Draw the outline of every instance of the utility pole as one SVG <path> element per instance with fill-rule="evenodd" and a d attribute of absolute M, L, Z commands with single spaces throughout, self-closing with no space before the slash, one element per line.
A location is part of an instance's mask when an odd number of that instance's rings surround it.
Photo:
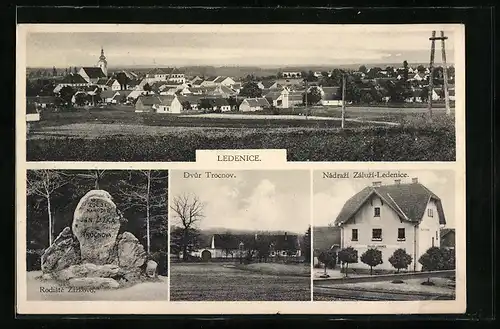
<path fill-rule="evenodd" d="M 433 88 L 434 66 L 435 45 L 436 35 L 436 31 L 432 31 L 432 36 L 428 39 L 431 40 L 431 43 L 430 63 L 429 68 L 430 72 L 428 90 L 428 107 L 429 117 L 431 121 L 432 119 L 432 98 L 434 87 Z"/>
<path fill-rule="evenodd" d="M 449 115 L 451 114 L 449 99 L 448 80 L 447 63 L 446 58 L 445 41 L 448 38 L 444 36 L 444 31 L 441 31 L 440 34 L 441 42 L 442 58 L 443 64 L 443 68 L 444 90 L 445 100 L 446 114 Z"/>
<path fill-rule="evenodd" d="M 430 68 L 429 88 L 428 103 L 429 113 L 432 117 L 432 96 L 434 88 L 433 82 L 434 74 L 434 68 L 435 46 L 435 40 L 441 40 L 441 44 L 443 73 L 443 85 L 445 100 L 446 114 L 449 115 L 451 113 L 449 101 L 448 78 L 447 66 L 445 44 L 445 40 L 448 39 L 444 34 L 444 31 L 440 31 L 440 36 L 436 38 L 436 31 L 432 31 L 432 36 L 428 39 L 431 40 Z"/>
<path fill-rule="evenodd" d="M 345 125 L 345 101 L 346 85 L 346 81 L 345 74 L 343 74 L 342 79 L 342 103 L 341 122 L 341 128 L 344 129 Z"/>
<path fill-rule="evenodd" d="M 307 100 L 308 92 L 308 82 L 306 78 L 305 83 L 305 109 L 306 121 L 308 117 L 308 102 L 307 104 L 308 98 Z"/>

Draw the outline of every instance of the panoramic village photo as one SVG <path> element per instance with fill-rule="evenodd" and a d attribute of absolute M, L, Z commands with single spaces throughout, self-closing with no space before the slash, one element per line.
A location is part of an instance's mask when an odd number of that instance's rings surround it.
<path fill-rule="evenodd" d="M 26 161 L 193 161 L 197 149 L 286 149 L 288 161 L 455 161 L 455 80 L 460 68 L 456 67 L 456 38 L 461 36 L 455 26 L 410 25 L 390 26 L 338 25 L 222 25 L 84 26 L 55 24 L 40 27 L 25 25 L 19 31 L 26 71 L 18 85 L 25 85 L 26 99 L 17 111 L 23 116 L 22 108 L 26 105 Z"/>
<path fill-rule="evenodd" d="M 167 189 L 169 172 L 150 170 L 27 170 L 27 245 L 26 254 L 27 300 L 39 301 L 152 300 L 168 300 L 168 257 L 167 253 L 168 225 Z"/>
<path fill-rule="evenodd" d="M 203 171 L 191 172 L 175 170 L 171 172 L 170 227 L 170 301 L 311 301 L 311 253 L 310 198 L 310 172 L 306 170 L 209 172 Z"/>
<path fill-rule="evenodd" d="M 358 300 L 362 301 L 411 300 L 454 300 L 456 295 L 455 280 L 455 222 L 461 219 L 455 213 L 455 177 L 453 171 L 438 170 L 432 171 L 318 171 L 314 171 L 313 218 L 313 297 L 316 301 Z"/>

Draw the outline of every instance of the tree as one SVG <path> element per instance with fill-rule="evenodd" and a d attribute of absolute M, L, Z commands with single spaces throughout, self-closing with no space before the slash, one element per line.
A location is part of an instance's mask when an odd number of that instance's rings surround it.
<path fill-rule="evenodd" d="M 171 228 L 170 239 L 170 252 L 178 257 L 181 252 L 183 253 L 183 259 L 187 260 L 190 253 L 198 248 L 199 242 L 198 244 L 199 231 L 193 228 L 191 229 L 185 230 L 182 228 L 178 226 Z"/>
<path fill-rule="evenodd" d="M 365 65 L 361 65 L 358 70 L 358 71 L 366 74 L 367 72 L 367 67 Z"/>
<path fill-rule="evenodd" d="M 187 255 L 188 247 L 187 243 L 189 234 L 191 230 L 195 229 L 197 224 L 205 217 L 203 213 L 205 205 L 201 202 L 197 196 L 193 194 L 183 194 L 177 196 L 173 198 L 171 209 L 173 210 L 174 214 L 178 221 L 182 230 L 183 236 L 182 244 L 183 260 L 187 260 Z"/>
<path fill-rule="evenodd" d="M 418 65 L 417 70 L 419 73 L 424 73 L 426 69 L 423 65 Z"/>
<path fill-rule="evenodd" d="M 348 247 L 343 249 L 338 252 L 338 258 L 343 266 L 345 266 L 345 275 L 347 278 L 348 274 L 348 265 L 351 263 L 357 263 L 358 261 L 358 252 L 352 247 Z"/>
<path fill-rule="evenodd" d="M 271 250 L 269 240 L 265 238 L 261 238 L 256 241 L 256 249 L 258 254 L 259 260 L 265 259 L 264 260 L 266 263 L 269 256 Z"/>
<path fill-rule="evenodd" d="M 79 92 L 75 94 L 75 103 L 76 105 L 81 106 L 85 105 L 86 100 L 87 98 L 85 93 Z"/>
<path fill-rule="evenodd" d="M 444 270 L 446 267 L 446 263 L 444 259 L 442 250 L 437 247 L 431 247 L 420 257 L 418 261 L 422 266 L 422 270 L 431 272 L 433 271 Z M 430 283 L 430 278 L 429 276 L 427 282 Z"/>
<path fill-rule="evenodd" d="M 322 98 L 321 93 L 318 87 L 315 86 L 310 88 L 309 92 L 307 92 L 307 105 L 314 105 L 318 103 L 321 99 Z M 303 98 L 303 103 L 306 104 L 306 97 L 304 93 Z"/>
<path fill-rule="evenodd" d="M 306 264 L 311 262 L 311 226 L 309 226 L 303 237 L 302 242 L 303 242 L 301 246 L 302 246 L 302 253 L 304 256 Z"/>
<path fill-rule="evenodd" d="M 400 249 L 395 250 L 395 251 L 391 256 L 389 259 L 390 264 L 395 268 L 397 269 L 397 273 L 399 273 L 400 269 L 407 269 L 410 264 L 411 264 L 413 259 L 411 255 L 407 254 L 405 250 L 400 248 Z"/>
<path fill-rule="evenodd" d="M 99 183 L 104 176 L 106 172 L 106 170 L 101 170 L 97 169 L 95 170 L 89 170 L 88 172 L 82 173 L 78 173 L 77 172 L 76 177 L 92 180 L 94 185 L 94 189 L 99 189 Z"/>
<path fill-rule="evenodd" d="M 146 83 L 143 87 L 143 90 L 149 92 L 153 89 L 152 88 L 149 84 L 150 83 Z"/>
<path fill-rule="evenodd" d="M 57 76 L 57 71 L 54 65 L 52 72 L 52 76 L 55 76 L 53 77 Z"/>
<path fill-rule="evenodd" d="M 403 78 L 402 80 L 406 83 L 408 80 L 408 62 L 405 60 L 403 63 Z"/>
<path fill-rule="evenodd" d="M 337 256 L 335 252 L 329 250 L 327 251 L 322 251 L 318 257 L 319 261 L 324 264 L 324 274 L 327 275 L 327 268 L 334 268 L 336 264 L 336 260 Z"/>
<path fill-rule="evenodd" d="M 383 263 L 382 256 L 382 252 L 377 249 L 371 248 L 367 250 L 361 255 L 361 256 L 360 260 L 367 265 L 370 266 L 370 275 L 372 275 L 373 271 L 373 267 L 375 267 Z"/>
<path fill-rule="evenodd" d="M 130 82 L 130 78 L 123 72 L 120 72 L 116 74 L 116 79 L 120 85 L 120 89 L 122 90 L 126 90 L 129 83 Z"/>
<path fill-rule="evenodd" d="M 124 180 L 120 181 L 120 188 L 118 192 L 123 202 L 123 210 L 125 211 L 131 208 L 138 210 L 145 213 L 146 239 L 146 247 L 148 255 L 151 253 L 151 242 L 152 234 L 151 229 L 153 221 L 160 225 L 155 225 L 160 231 L 163 227 L 166 232 L 167 211 L 166 207 L 167 201 L 166 181 L 168 177 L 165 171 L 153 170 L 131 170 L 128 175 L 138 175 L 141 179 L 136 179 L 128 181 Z"/>
<path fill-rule="evenodd" d="M 59 94 L 65 105 L 66 104 L 70 104 L 72 98 L 75 93 L 75 91 L 72 87 L 68 86 L 64 86 L 59 92 Z"/>
<path fill-rule="evenodd" d="M 27 173 L 27 195 L 36 195 L 45 199 L 47 204 L 48 223 L 49 231 L 48 236 L 49 246 L 52 245 L 53 239 L 53 224 L 51 204 L 51 197 L 59 188 L 69 183 L 68 178 L 53 170 L 29 170 Z"/>
<path fill-rule="evenodd" d="M 232 256 L 232 241 L 234 240 L 234 236 L 232 235 L 230 231 L 226 231 L 226 232 L 220 235 L 220 238 L 222 243 L 224 247 L 223 248 L 226 255 L 226 259 L 230 253 Z"/>
<path fill-rule="evenodd" d="M 374 100 L 374 99 L 371 93 L 369 92 L 364 92 L 362 95 L 361 99 L 363 103 L 368 104 L 372 103 Z"/>
<path fill-rule="evenodd" d="M 77 74 L 77 67 L 73 67 L 73 73 L 76 74 Z"/>
<path fill-rule="evenodd" d="M 246 97 L 254 98 L 261 97 L 262 95 L 262 91 L 259 87 L 257 83 L 253 82 L 246 82 L 242 87 L 240 91 L 239 95 Z"/>
<path fill-rule="evenodd" d="M 427 87 L 425 87 L 420 90 L 419 97 L 420 97 L 423 102 L 424 100 L 424 102 L 428 100 L 429 90 Z"/>

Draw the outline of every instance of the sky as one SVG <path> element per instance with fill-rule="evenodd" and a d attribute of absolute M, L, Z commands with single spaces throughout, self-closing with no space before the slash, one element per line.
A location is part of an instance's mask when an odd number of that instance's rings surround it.
<path fill-rule="evenodd" d="M 334 25 L 206 25 L 201 28 L 197 25 L 169 25 L 168 27 L 152 29 L 143 28 L 139 34 L 138 28 L 128 26 L 119 30 L 115 28 L 93 28 L 91 32 L 83 32 L 82 28 L 62 26 L 43 30 L 37 30 L 27 33 L 27 67 L 48 67 L 91 66 L 96 64 L 103 46 L 109 67 L 140 66 L 192 66 L 201 65 L 224 66 L 273 66 L 367 64 L 402 63 L 405 59 L 410 63 L 421 63 L 429 61 L 430 45 L 429 39 L 433 27 L 424 25 L 390 26 L 377 27 Z M 449 37 L 446 44 L 448 62 L 454 63 L 454 30 L 444 29 L 445 35 Z M 436 62 L 441 63 L 440 44 L 437 44 Z M 95 32 L 111 30 L 117 32 Z"/>
<path fill-rule="evenodd" d="M 314 193 L 313 202 L 313 220 L 314 226 L 327 226 L 333 223 L 341 209 L 347 200 L 367 186 L 371 186 L 375 179 L 327 179 L 322 177 L 323 171 L 315 171 L 313 175 L 313 189 Z M 403 171 L 409 174 L 409 178 L 401 178 L 401 183 L 410 183 L 413 177 L 419 178 L 417 180 L 434 193 L 441 198 L 447 224 L 446 227 L 451 228 L 455 227 L 455 190 L 454 171 L 437 170 L 435 171 Z M 376 179 L 384 184 L 394 184 L 394 177 L 387 179 Z"/>
<path fill-rule="evenodd" d="M 218 228 L 243 230 L 287 231 L 297 233 L 304 233 L 309 226 L 311 217 L 310 172 L 306 170 L 300 170 L 263 171 L 259 170 L 245 171 L 229 171 L 236 174 L 236 178 L 230 179 L 184 178 L 184 171 L 177 170 L 171 172 L 170 185 L 171 201 L 177 196 L 187 194 L 196 195 L 204 205 L 204 218 L 200 221 L 199 229 Z M 172 211 L 171 215 L 172 225 L 177 225 L 178 221 Z M 202 173 L 205 171 L 196 171 Z"/>

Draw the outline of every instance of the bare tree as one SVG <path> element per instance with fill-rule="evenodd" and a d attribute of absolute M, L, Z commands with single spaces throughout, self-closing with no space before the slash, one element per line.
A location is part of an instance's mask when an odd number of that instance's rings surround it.
<path fill-rule="evenodd" d="M 205 206 L 196 195 L 188 193 L 180 195 L 173 198 L 171 208 L 174 212 L 174 216 L 177 218 L 183 233 L 182 247 L 183 255 L 183 260 L 187 260 L 187 254 L 189 239 L 189 234 L 204 217 L 203 211 Z"/>
<path fill-rule="evenodd" d="M 44 198 L 47 202 L 47 207 L 49 231 L 49 246 L 52 245 L 53 239 L 53 224 L 51 204 L 51 197 L 57 189 L 69 183 L 70 180 L 59 172 L 52 170 L 31 170 L 27 172 L 27 195 L 36 195 Z"/>
<path fill-rule="evenodd" d="M 99 188 L 99 184 L 101 180 L 105 174 L 106 170 L 101 170 L 97 169 L 95 170 L 90 170 L 86 173 L 80 173 L 75 176 L 82 178 L 91 179 L 94 181 L 94 189 L 98 190 Z"/>
<path fill-rule="evenodd" d="M 128 173 L 139 172 L 145 179 L 145 184 L 141 185 L 136 184 L 132 184 L 126 181 L 122 181 L 122 187 L 119 192 L 125 201 L 123 205 L 123 212 L 133 207 L 146 210 L 146 227 L 147 253 L 150 254 L 151 250 L 151 221 L 158 220 L 162 220 L 166 218 L 166 213 L 161 209 L 166 208 L 167 200 L 167 194 L 162 191 L 158 192 L 152 189 L 152 184 L 156 181 L 165 180 L 167 176 L 166 172 L 151 170 L 135 170 Z"/>

